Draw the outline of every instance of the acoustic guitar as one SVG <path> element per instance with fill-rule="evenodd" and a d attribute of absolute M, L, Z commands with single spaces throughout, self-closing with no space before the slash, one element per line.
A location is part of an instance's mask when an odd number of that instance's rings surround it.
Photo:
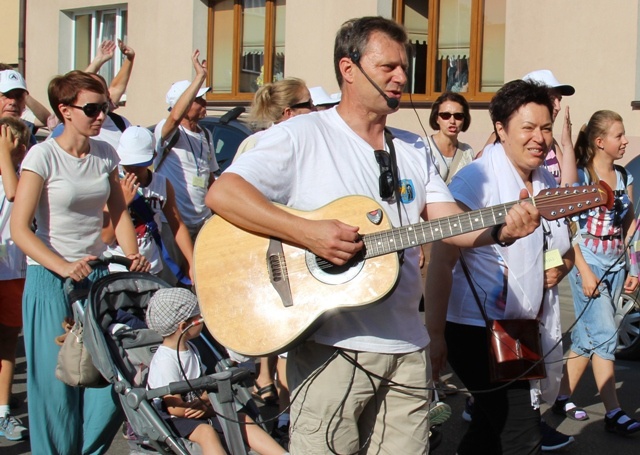
<path fill-rule="evenodd" d="M 248 356 L 260 356 L 287 351 L 311 333 L 321 321 L 335 311 L 356 309 L 377 302 L 393 289 L 399 273 L 398 251 L 434 241 L 503 223 L 508 211 L 517 201 L 415 224 L 392 228 L 387 216 L 377 202 L 365 196 L 346 196 L 314 211 L 301 211 L 280 205 L 283 210 L 310 220 L 335 219 L 359 227 L 364 246 L 362 252 L 344 266 L 337 266 L 298 246 L 242 229 L 217 216 L 208 220 L 197 237 L 194 252 L 196 290 L 205 323 L 215 338 L 229 349 Z M 599 206 L 613 204 L 613 193 L 606 183 L 601 182 L 597 185 L 548 189 L 529 199 L 546 219 L 553 220 Z"/>

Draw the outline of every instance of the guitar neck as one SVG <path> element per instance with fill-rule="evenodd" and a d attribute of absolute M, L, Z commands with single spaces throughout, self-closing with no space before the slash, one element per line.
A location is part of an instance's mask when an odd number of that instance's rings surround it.
<path fill-rule="evenodd" d="M 441 218 L 431 221 L 418 223 L 369 234 L 363 236 L 365 247 L 365 259 L 379 256 L 469 232 L 504 223 L 508 210 L 518 202 L 511 202 L 481 209 Z M 527 201 L 532 202 L 531 197 Z"/>

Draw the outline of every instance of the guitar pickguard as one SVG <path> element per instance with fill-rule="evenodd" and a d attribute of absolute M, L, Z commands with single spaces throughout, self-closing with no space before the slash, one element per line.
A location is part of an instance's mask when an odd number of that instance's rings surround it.
<path fill-rule="evenodd" d="M 364 260 L 361 255 L 357 255 L 346 264 L 342 266 L 335 265 L 317 256 L 309 251 L 305 251 L 305 261 L 311 275 L 316 279 L 325 284 L 332 285 L 336 285 L 343 284 L 350 281 L 358 275 L 364 266 Z"/>

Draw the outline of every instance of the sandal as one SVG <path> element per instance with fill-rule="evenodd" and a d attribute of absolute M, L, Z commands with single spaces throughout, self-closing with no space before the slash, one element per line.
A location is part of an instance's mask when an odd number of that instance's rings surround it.
<path fill-rule="evenodd" d="M 552 412 L 558 415 L 561 415 L 577 421 L 584 421 L 589 419 L 589 417 L 585 410 L 576 406 L 568 410 L 566 409 L 566 405 L 570 403 L 568 398 L 563 400 L 556 400 L 552 407 Z M 579 417 L 575 415 L 579 413 L 584 414 Z"/>
<path fill-rule="evenodd" d="M 616 433 L 622 435 L 629 435 L 640 431 L 640 423 L 635 419 L 631 418 L 624 423 L 619 423 L 620 418 L 627 415 L 623 410 L 619 410 L 614 416 L 610 418 L 606 416 L 604 420 L 605 424 L 605 430 L 609 432 Z M 630 428 L 633 424 L 637 424 L 635 428 Z"/>
<path fill-rule="evenodd" d="M 258 387 L 256 383 L 253 388 L 252 395 L 253 398 L 263 404 L 275 404 L 278 399 L 277 389 L 275 387 L 273 383 L 272 383 L 262 387 Z"/>

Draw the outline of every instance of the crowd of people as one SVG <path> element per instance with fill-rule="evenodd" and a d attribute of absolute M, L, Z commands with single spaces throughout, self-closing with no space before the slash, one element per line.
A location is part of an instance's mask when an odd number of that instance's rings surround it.
<path fill-rule="evenodd" d="M 201 330 L 189 326 L 200 314 L 197 299 L 188 289 L 194 282 L 193 246 L 200 229 L 213 213 L 244 229 L 298 245 L 339 267 L 362 259 L 366 237 L 343 220 L 308 219 L 282 209 L 273 202 L 309 212 L 345 196 L 365 195 L 377 201 L 394 227 L 401 227 L 516 201 L 498 224 L 464 231 L 423 248 L 416 245 L 398 252 L 398 284 L 379 302 L 355 312 L 338 312 L 325 319 L 315 332 L 285 355 L 260 358 L 252 396 L 265 404 L 279 402 L 280 414 L 271 436 L 256 425 L 247 425 L 242 434 L 249 447 L 262 454 L 366 453 L 428 454 L 434 423 L 441 423 L 447 408 L 438 400 L 458 390 L 441 379 L 447 362 L 468 392 L 468 431 L 460 437 L 457 453 L 527 454 L 567 447 L 575 439 L 554 430 L 541 419 L 540 404 L 547 401 L 555 413 L 578 421 L 590 418 L 571 398 L 590 363 L 605 410 L 604 429 L 624 436 L 640 431 L 640 423 L 622 410 L 616 392 L 614 369 L 616 341 L 615 303 L 621 293 L 638 288 L 638 265 L 627 248 L 637 236 L 631 197 L 633 177 L 617 164 L 627 145 L 622 117 L 611 111 L 596 111 L 573 143 L 569 107 L 565 108 L 560 143 L 553 138 L 553 124 L 561 110 L 561 99 L 576 93 L 572 86 L 560 83 L 550 70 L 536 70 L 501 87 L 488 106 L 494 130 L 483 149 L 475 151 L 458 137 L 471 126 L 470 106 L 462 93 L 444 92 L 434 101 L 428 122 L 434 134 L 418 134 L 386 126 L 388 116 L 397 110 L 407 82 L 408 40 L 404 27 L 381 17 L 362 17 L 345 22 L 336 33 L 333 62 L 340 93 L 334 96 L 293 76 L 262 86 L 254 96 L 250 116 L 268 127 L 246 139 L 228 170 L 220 175 L 212 136 L 197 123 L 206 116 L 207 66 L 196 49 L 191 58 L 195 78 L 173 83 L 166 94 L 168 113 L 151 132 L 115 113 L 132 73 L 136 52 L 123 42 L 104 41 L 88 68 L 54 77 L 47 88 L 51 111 L 30 96 L 23 76 L 9 67 L 0 68 L 0 357 L 0 435 L 14 441 L 30 437 L 32 453 L 106 453 L 124 418 L 112 388 L 73 388 L 54 378 L 63 320 L 72 315 L 64 283 L 69 279 L 85 289 L 102 276 L 121 270 L 90 265 L 106 250 L 131 259 L 131 270 L 154 273 L 176 288 L 158 291 L 149 305 L 146 323 L 165 340 L 150 365 L 149 386 L 158 387 L 183 377 L 172 361 L 175 351 L 184 352 L 183 369 L 191 380 L 201 375 L 199 354 L 187 342 Z M 546 377 L 498 383 L 490 379 L 486 333 L 488 320 L 523 319 L 539 321 Z M 605 182 L 615 191 L 613 208 L 593 208 L 577 219 L 544 220 L 529 198 L 542 190 L 567 185 Z M 225 454 L 216 431 L 205 420 L 213 415 L 204 395 L 190 402 L 179 396 L 166 396 L 163 417 L 179 435 L 200 444 L 205 454 Z M 11 391 L 17 341 L 22 330 L 26 352 L 29 429 L 11 413 Z M 578 322 L 572 331 L 572 349 L 563 369 L 558 284 L 568 275 Z M 120 71 L 109 85 L 97 72 L 113 56 L 117 46 L 125 58 Z M 43 126 L 52 130 L 48 139 L 36 144 L 34 132 Z M 36 115 L 35 124 L 21 119 L 27 107 Z"/>

